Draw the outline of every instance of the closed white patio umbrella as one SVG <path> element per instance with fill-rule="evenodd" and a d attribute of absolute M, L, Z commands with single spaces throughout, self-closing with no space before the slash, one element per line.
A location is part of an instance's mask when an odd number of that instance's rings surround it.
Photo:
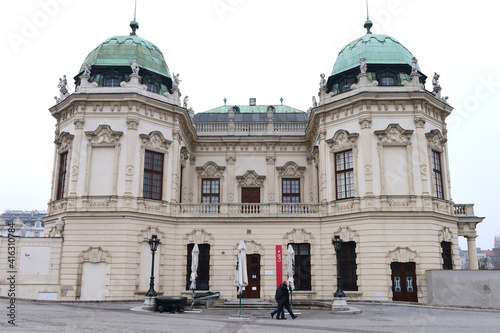
<path fill-rule="evenodd" d="M 291 304 L 293 307 L 293 301 L 292 290 L 294 290 L 295 289 L 294 284 L 294 276 L 293 278 L 295 271 L 295 263 L 294 259 L 295 253 L 291 244 L 289 244 L 287 250 L 287 267 L 288 281 L 288 285 L 290 290 L 291 300 Z"/>
<path fill-rule="evenodd" d="M 193 247 L 191 255 L 192 256 L 191 261 L 191 269 L 190 282 L 191 280 L 190 288 L 192 291 L 192 301 L 191 310 L 193 309 L 194 305 L 194 292 L 196 288 L 196 283 L 198 266 L 199 262 L 199 248 L 197 243 Z"/>
<path fill-rule="evenodd" d="M 244 287 L 248 285 L 247 267 L 246 252 L 246 246 L 243 240 L 241 240 L 238 247 L 237 262 L 236 267 L 235 282 L 238 288 L 238 293 L 240 297 L 239 310 L 239 316 L 241 316 L 241 305 L 242 291 Z"/>

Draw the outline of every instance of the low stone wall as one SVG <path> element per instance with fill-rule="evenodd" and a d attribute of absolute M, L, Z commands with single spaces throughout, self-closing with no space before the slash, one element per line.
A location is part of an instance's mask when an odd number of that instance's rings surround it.
<path fill-rule="evenodd" d="M 426 270 L 427 286 L 427 304 L 460 306 L 487 307 L 500 308 L 500 270 L 493 271 L 481 270 L 459 271 L 461 270 Z"/>

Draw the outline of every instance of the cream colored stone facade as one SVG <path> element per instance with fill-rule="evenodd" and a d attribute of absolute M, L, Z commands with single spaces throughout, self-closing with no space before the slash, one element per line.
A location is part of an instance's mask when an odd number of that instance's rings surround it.
<path fill-rule="evenodd" d="M 23 275 L 23 283 L 33 285 L 22 289 L 20 297 L 38 298 L 40 290 L 56 291 L 60 300 L 97 299 L 115 300 L 142 299 L 149 286 L 150 258 L 147 241 L 155 233 L 161 241 L 156 258 L 155 288 L 159 294 L 170 295 L 190 294 L 186 287 L 188 244 L 210 244 L 209 291 L 219 291 L 224 299 L 236 298 L 234 278 L 238 242 L 244 240 L 250 254 L 260 254 L 260 298 L 273 299 L 276 285 L 275 245 L 310 243 L 311 290 L 294 291 L 296 299 L 331 300 L 336 289 L 336 256 L 331 241 L 335 235 L 356 243 L 356 270 L 358 291 L 345 292 L 349 298 L 368 300 L 393 300 L 391 262 L 415 263 L 418 301 L 426 299 L 426 271 L 443 267 L 441 241 L 451 242 L 453 268 L 459 270 L 458 236 L 468 236 L 471 253 L 475 251 L 475 226 L 483 219 L 474 216 L 471 205 L 455 205 L 452 199 L 447 146 L 446 118 L 452 111 L 452 107 L 417 83 L 388 87 L 369 84 L 362 75 L 350 91 L 335 96 L 320 88 L 318 106 L 311 110 L 307 126 L 294 129 L 285 124 L 262 125 L 255 137 L 230 123 L 209 129 L 193 122 L 187 110 L 180 105 L 179 93 L 161 95 L 148 92 L 137 81 L 114 88 L 96 87 L 83 78 L 77 91 L 49 110 L 57 121 L 51 196 L 45 226 L 46 243 L 50 245 L 50 268 L 44 281 L 34 281 L 30 275 Z M 161 201 L 143 198 L 145 150 L 164 154 L 164 163 Z M 354 165 L 354 197 L 336 200 L 335 153 L 352 150 Z M 201 204 L 201 179 L 220 179 L 220 205 Z M 300 179 L 300 204 L 282 204 L 282 180 L 286 178 Z M 432 150 L 441 155 L 444 199 L 437 199 L 432 170 Z M 241 194 L 243 187 L 260 188 L 258 211 L 245 212 Z M 60 159 L 63 152 L 68 152 L 65 192 L 62 199 L 57 200 Z M 39 246 L 24 240 L 17 246 Z M 56 227 L 56 221 L 64 221 L 64 227 Z"/>

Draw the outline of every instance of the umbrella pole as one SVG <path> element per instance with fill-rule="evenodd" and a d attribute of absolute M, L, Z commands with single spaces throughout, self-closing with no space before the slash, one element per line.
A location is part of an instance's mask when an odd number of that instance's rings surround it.
<path fill-rule="evenodd" d="M 291 304 L 291 308 L 293 308 L 293 291 L 291 287 L 290 288 L 290 292 Z"/>
<path fill-rule="evenodd" d="M 192 289 L 192 299 L 191 310 L 195 309 L 194 308 L 194 293 L 195 289 Z"/>
<path fill-rule="evenodd" d="M 241 315 L 241 304 L 242 292 L 240 289 L 240 293 L 239 308 L 239 318 Z"/>

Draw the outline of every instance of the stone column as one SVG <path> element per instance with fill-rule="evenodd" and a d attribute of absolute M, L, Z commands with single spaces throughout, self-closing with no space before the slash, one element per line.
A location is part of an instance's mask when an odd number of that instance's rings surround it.
<path fill-rule="evenodd" d="M 275 165 L 276 161 L 276 157 L 271 155 L 266 156 L 267 171 L 267 175 L 268 183 L 267 181 L 268 189 L 268 196 L 267 200 L 270 204 L 276 201 L 275 195 L 276 177 L 276 170 Z"/>
<path fill-rule="evenodd" d="M 180 143 L 181 139 L 180 134 L 178 130 L 173 130 L 172 157 L 172 169 L 171 176 L 172 174 L 171 197 L 171 202 L 176 204 L 178 200 L 177 200 L 179 192 L 179 180 L 180 180 L 179 176 L 180 158 L 179 160 L 180 152 Z M 165 196 L 162 200 L 166 200 Z"/>
<path fill-rule="evenodd" d="M 235 173 L 235 162 L 236 158 L 235 155 L 228 155 L 227 157 L 226 155 L 227 171 L 227 202 L 229 203 L 233 203 L 235 195 L 234 194 L 234 179 L 236 178 Z"/>
<path fill-rule="evenodd" d="M 425 123 L 425 119 L 421 117 L 416 117 L 414 121 L 416 126 L 416 131 L 418 146 L 417 146 L 419 154 L 420 178 L 421 178 L 422 194 L 424 196 L 430 196 L 429 189 L 428 178 L 428 174 L 429 166 L 427 166 L 428 157 L 427 150 L 427 142 L 424 129 Z M 419 105 L 415 106 L 416 111 L 421 111 L 416 109 L 420 107 Z"/>
<path fill-rule="evenodd" d="M 135 169 L 135 157 L 137 141 L 137 128 L 139 123 L 139 119 L 130 117 L 126 119 L 127 127 L 127 135 L 126 158 L 126 164 L 125 185 L 125 189 L 124 196 L 131 198 L 133 195 L 132 191 L 134 171 Z M 127 206 L 131 203 L 127 200 L 125 202 Z"/>
<path fill-rule="evenodd" d="M 189 164 L 189 172 L 186 174 L 189 174 L 188 194 L 187 203 L 191 203 L 198 202 L 198 198 L 197 195 L 201 190 L 202 189 L 197 189 L 198 183 L 198 174 L 196 170 L 196 156 L 192 154 L 191 153 Z"/>
<path fill-rule="evenodd" d="M 81 144 L 83 133 L 84 124 L 85 122 L 83 118 L 78 118 L 74 120 L 75 130 L 75 136 L 73 141 L 71 161 L 71 168 L 67 171 L 72 170 L 70 175 L 71 179 L 69 197 L 73 197 L 73 198 L 77 196 L 76 190 L 77 186 L 79 169 L 79 163 L 81 152 Z"/>
<path fill-rule="evenodd" d="M 320 185 L 319 183 L 320 189 L 320 197 L 319 199 L 320 203 L 327 203 L 327 183 L 326 168 L 326 164 L 328 160 L 328 156 L 327 145 L 325 141 L 326 137 L 326 130 L 320 130 L 319 137 L 319 173 Z"/>
<path fill-rule="evenodd" d="M 365 196 L 369 197 L 373 197 L 373 175 L 372 168 L 373 170 L 372 153 L 372 139 L 371 126 L 372 120 L 370 116 L 363 116 L 359 122 L 361 126 L 361 144 L 363 152 L 363 159 L 362 163 L 365 185 Z M 366 205 L 370 206 L 374 203 L 369 199 Z"/>
<path fill-rule="evenodd" d="M 469 269 L 472 270 L 477 270 L 479 269 L 478 264 L 478 259 L 477 254 L 476 243 L 475 238 L 478 236 L 465 236 L 467 240 L 468 247 L 469 265 Z"/>

